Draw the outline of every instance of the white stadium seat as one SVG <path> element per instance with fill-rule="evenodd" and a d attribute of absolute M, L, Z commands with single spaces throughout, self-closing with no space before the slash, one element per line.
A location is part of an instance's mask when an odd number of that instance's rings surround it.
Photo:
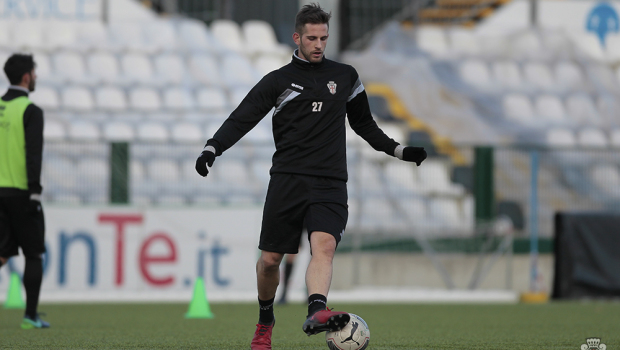
<path fill-rule="evenodd" d="M 44 43 L 47 49 L 51 50 L 66 49 L 80 49 L 77 45 L 77 38 L 78 26 L 72 22 L 66 21 L 52 21 L 45 26 L 44 37 Z"/>
<path fill-rule="evenodd" d="M 176 162 L 172 160 L 168 159 L 157 159 L 157 158 L 148 162 L 146 167 L 148 176 L 149 179 L 161 182 L 176 182 L 180 180 L 180 171 L 178 166 Z"/>
<path fill-rule="evenodd" d="M 190 90 L 179 87 L 172 87 L 164 90 L 163 95 L 163 105 L 167 110 L 188 111 L 194 109 L 196 105 L 196 102 Z"/>
<path fill-rule="evenodd" d="M 156 21 L 151 21 L 145 24 L 145 37 L 148 44 L 156 51 L 176 51 L 179 47 L 176 35 L 176 30 L 172 21 L 168 20 L 154 20 Z"/>
<path fill-rule="evenodd" d="M 227 49 L 236 52 L 241 53 L 245 50 L 243 37 L 242 34 L 241 29 L 237 23 L 231 20 L 223 19 L 215 19 L 210 26 L 211 32 L 214 38 L 223 46 Z"/>
<path fill-rule="evenodd" d="M 578 131 L 577 136 L 577 142 L 579 146 L 589 148 L 604 148 L 608 147 L 608 141 L 606 136 L 601 130 L 594 128 L 586 128 Z"/>
<path fill-rule="evenodd" d="M 130 91 L 129 96 L 129 104 L 131 108 L 137 111 L 148 112 L 155 112 L 161 110 L 161 102 L 160 97 L 157 91 L 151 88 L 135 88 Z"/>
<path fill-rule="evenodd" d="M 584 78 L 583 74 L 577 65 L 571 62 L 561 62 L 556 64 L 554 69 L 555 75 L 555 79 L 558 86 L 569 89 L 577 90 L 583 87 L 584 83 Z"/>
<path fill-rule="evenodd" d="M 510 51 L 510 56 L 514 59 L 535 59 L 542 58 L 544 51 L 542 42 L 540 37 L 537 32 L 533 31 L 526 31 L 522 33 L 511 39 L 509 47 Z"/>
<path fill-rule="evenodd" d="M 281 45 L 278 41 L 272 26 L 267 22 L 260 20 L 248 20 L 243 23 L 242 27 L 242 31 L 245 42 L 244 45 L 244 50 L 248 50 L 250 54 L 270 53 L 273 54 L 283 54 L 288 51 L 293 51 L 285 45 Z"/>
<path fill-rule="evenodd" d="M 135 137 L 135 133 L 132 126 L 128 123 L 120 121 L 113 121 L 105 124 L 103 128 L 103 136 L 105 140 L 110 141 L 133 141 Z"/>
<path fill-rule="evenodd" d="M 590 171 L 590 176 L 595 185 L 596 185 L 608 195 L 612 195 L 617 197 L 620 196 L 620 174 L 618 169 L 616 165 L 608 164 L 600 164 L 593 167 Z"/>
<path fill-rule="evenodd" d="M 566 102 L 567 112 L 573 122 L 588 125 L 599 125 L 602 120 L 598 113 L 590 96 L 582 93 L 576 93 L 567 97 Z"/>
<path fill-rule="evenodd" d="M 443 161 L 426 160 L 424 164 L 425 166 L 417 169 L 422 186 L 426 191 L 455 195 L 460 195 L 464 193 L 464 189 L 460 186 L 451 182 L 447 166 Z"/>
<path fill-rule="evenodd" d="M 420 26 L 416 32 L 417 44 L 419 48 L 435 56 L 440 57 L 446 56 L 449 50 L 446 34 L 443 28 L 435 26 Z"/>
<path fill-rule="evenodd" d="M 101 110 L 118 112 L 127 110 L 127 103 L 124 91 L 116 87 L 110 86 L 102 87 L 97 89 L 95 93 L 95 99 L 96 107 Z"/>
<path fill-rule="evenodd" d="M 120 67 L 117 58 L 112 54 L 108 52 L 97 52 L 88 56 L 86 59 L 89 75 L 96 81 L 102 83 L 106 83 L 117 84 L 121 83 L 120 78 Z"/>
<path fill-rule="evenodd" d="M 620 104 L 617 99 L 610 95 L 602 95 L 598 96 L 596 105 L 599 113 L 603 119 L 606 125 L 616 125 L 620 124 Z"/>
<path fill-rule="evenodd" d="M 197 103 L 199 108 L 207 110 L 211 110 L 222 111 L 228 107 L 228 103 L 226 95 L 223 89 L 212 87 L 214 88 L 203 88 L 197 91 Z"/>
<path fill-rule="evenodd" d="M 176 142 L 199 143 L 204 141 L 201 128 L 200 126 L 194 123 L 186 122 L 181 123 L 175 123 L 172 128 L 171 139 Z"/>
<path fill-rule="evenodd" d="M 218 63 L 214 56 L 207 54 L 193 54 L 189 59 L 188 69 L 193 79 L 203 84 L 214 86 L 221 86 L 223 84 Z"/>
<path fill-rule="evenodd" d="M 176 54 L 163 54 L 155 57 L 154 60 L 155 71 L 158 77 L 156 77 L 165 84 L 169 84 L 180 85 L 188 79 L 185 67 L 185 63 L 182 57 Z"/>
<path fill-rule="evenodd" d="M 474 59 L 470 59 L 465 61 L 460 64 L 459 69 L 459 74 L 461 78 L 464 82 L 477 88 L 484 89 L 490 88 L 492 84 L 489 69 L 483 61 Z"/>
<path fill-rule="evenodd" d="M 260 78 L 254 69 L 249 59 L 239 54 L 232 53 L 224 56 L 223 55 L 221 65 L 222 79 L 223 83 L 230 87 L 234 87 L 242 85 L 248 85 L 253 86 Z"/>
<path fill-rule="evenodd" d="M 73 140 L 77 140 L 98 141 L 101 136 L 98 126 L 93 122 L 81 120 L 73 121 L 69 124 L 69 137 Z"/>
<path fill-rule="evenodd" d="M 591 83 L 600 93 L 613 92 L 620 93 L 620 85 L 614 76 L 614 73 L 610 66 L 606 65 L 599 64 L 595 64 L 587 67 L 586 71 L 588 76 Z"/>
<path fill-rule="evenodd" d="M 573 147 L 577 144 L 574 133 L 570 129 L 562 128 L 554 128 L 547 131 L 546 137 L 546 141 L 549 146 L 563 148 L 568 148 Z"/>
<path fill-rule="evenodd" d="M 147 42 L 144 32 L 144 24 L 135 22 L 111 22 L 109 25 L 109 31 L 111 40 L 123 50 L 144 53 L 152 53 L 156 51 L 155 46 Z"/>
<path fill-rule="evenodd" d="M 429 203 L 429 209 L 430 217 L 446 227 L 452 229 L 463 229 L 465 226 L 465 220 L 462 214 L 458 203 L 456 200 L 447 198 L 432 198 Z"/>
<path fill-rule="evenodd" d="M 55 110 L 59 108 L 60 104 L 59 97 L 57 92 L 54 88 L 47 86 L 37 86 L 35 91 L 31 95 L 31 100 L 40 107 L 45 110 Z"/>
<path fill-rule="evenodd" d="M 475 34 L 473 30 L 465 28 L 460 27 L 456 27 L 451 29 L 447 32 L 449 39 L 451 51 L 461 55 L 470 55 L 472 56 L 480 54 L 480 45 Z"/>
<path fill-rule="evenodd" d="M 132 83 L 143 84 L 152 84 L 154 81 L 154 71 L 151 62 L 147 56 L 139 53 L 130 53 L 125 55 L 121 59 L 121 65 L 123 74 L 125 79 Z"/>
<path fill-rule="evenodd" d="M 17 49 L 30 51 L 43 48 L 44 44 L 43 35 L 42 21 L 28 20 L 13 22 L 12 35 L 12 40 L 13 46 Z"/>
<path fill-rule="evenodd" d="M 555 83 L 551 72 L 549 68 L 546 64 L 538 62 L 527 62 L 523 68 L 524 75 L 526 80 L 534 87 L 542 90 L 549 91 L 555 89 Z"/>
<path fill-rule="evenodd" d="M 533 124 L 536 122 L 536 118 L 532 104 L 529 98 L 525 95 L 515 93 L 504 95 L 502 103 L 505 115 L 510 119 L 517 121 L 524 124 Z"/>
<path fill-rule="evenodd" d="M 44 129 L 43 134 L 45 140 L 62 141 L 66 138 L 66 133 L 65 126 L 59 121 L 53 119 L 51 120 L 46 120 L 44 124 Z"/>
<path fill-rule="evenodd" d="M 565 109 L 562 102 L 558 97 L 554 95 L 541 95 L 536 98 L 535 107 L 536 114 L 543 120 L 552 123 L 568 123 L 568 120 Z"/>
<path fill-rule="evenodd" d="M 259 74 L 264 76 L 272 71 L 279 69 L 287 63 L 278 55 L 268 54 L 264 54 L 257 57 L 254 61 L 254 65 Z"/>
<path fill-rule="evenodd" d="M 3 22 L 0 22 L 0 48 L 9 48 L 13 45 L 12 40 L 12 32 L 11 27 L 12 27 L 10 23 L 5 21 L 1 21 Z M 3 59 L 2 62 L 6 62 L 6 59 Z"/>
<path fill-rule="evenodd" d="M 620 148 L 620 129 L 612 129 L 610 132 L 609 136 L 610 146 L 614 148 Z"/>
<path fill-rule="evenodd" d="M 497 61 L 492 64 L 492 68 L 493 76 L 496 82 L 500 85 L 506 88 L 517 89 L 522 87 L 522 79 L 521 74 L 519 68 L 515 62 L 511 61 Z"/>
<path fill-rule="evenodd" d="M 74 86 L 63 89 L 61 94 L 62 106 L 64 109 L 80 111 L 82 112 L 91 111 L 94 109 L 94 103 L 93 98 L 91 92 L 87 89 L 82 87 Z"/>
<path fill-rule="evenodd" d="M 118 50 L 110 41 L 109 34 L 106 26 L 100 21 L 86 21 L 79 24 L 77 35 L 78 46 L 84 48 L 84 50 Z"/>
<path fill-rule="evenodd" d="M 571 38 L 581 56 L 596 60 L 602 60 L 605 58 L 605 54 L 598 38 L 595 33 L 589 32 L 581 31 L 578 33 L 571 33 Z"/>
<path fill-rule="evenodd" d="M 164 125 L 160 123 L 154 122 L 146 122 L 138 125 L 137 130 L 137 139 L 143 141 L 166 142 L 169 138 L 168 131 Z"/>
<path fill-rule="evenodd" d="M 203 21 L 191 19 L 183 19 L 178 26 L 178 34 L 181 43 L 186 48 L 194 52 L 202 52 L 215 50 L 214 44 L 211 37 L 210 38 L 209 30 Z"/>
<path fill-rule="evenodd" d="M 37 53 L 33 55 L 36 66 L 35 71 L 37 75 L 37 83 L 39 84 L 60 85 L 53 72 L 51 61 L 48 55 L 44 53 Z"/>

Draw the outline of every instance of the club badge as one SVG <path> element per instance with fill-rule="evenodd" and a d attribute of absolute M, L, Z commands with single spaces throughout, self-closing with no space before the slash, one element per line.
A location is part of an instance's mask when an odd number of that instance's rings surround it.
<path fill-rule="evenodd" d="M 581 346 L 581 350 L 604 350 L 606 349 L 606 345 L 602 343 L 600 338 L 587 338 L 586 341 L 587 344 L 582 344 Z"/>
<path fill-rule="evenodd" d="M 333 81 L 329 81 L 329 84 L 328 82 L 327 86 L 331 94 L 336 94 L 336 90 L 337 84 Z"/>

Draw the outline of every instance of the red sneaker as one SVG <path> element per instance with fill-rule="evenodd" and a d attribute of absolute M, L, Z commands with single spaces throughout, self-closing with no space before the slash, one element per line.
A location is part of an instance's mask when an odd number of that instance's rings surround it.
<path fill-rule="evenodd" d="M 302 327 L 303 330 L 308 336 L 320 333 L 326 331 L 336 331 L 345 327 L 348 323 L 350 319 L 350 315 L 346 312 L 336 312 L 326 309 L 325 310 L 321 310 L 312 315 L 307 318 Z"/>
<path fill-rule="evenodd" d="M 271 350 L 271 341 L 272 331 L 275 324 L 275 320 L 271 325 L 256 324 L 257 328 L 251 343 L 251 350 Z"/>

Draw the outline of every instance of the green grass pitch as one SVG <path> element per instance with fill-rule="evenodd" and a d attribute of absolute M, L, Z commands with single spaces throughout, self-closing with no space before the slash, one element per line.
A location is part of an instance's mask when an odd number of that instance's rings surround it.
<path fill-rule="evenodd" d="M 599 337 L 609 350 L 620 349 L 620 302 L 580 302 L 576 303 L 552 303 L 543 305 L 441 304 L 332 304 L 333 308 L 358 314 L 367 321 L 371 332 L 370 349 L 460 349 L 579 349 L 588 337 Z M 20 330 L 19 325 L 24 311 L 0 309 L 0 349 L 248 349 L 258 316 L 257 306 L 253 303 L 212 303 L 211 308 L 216 317 L 212 319 L 183 319 L 188 304 L 100 304 L 44 304 L 39 307 L 53 328 L 42 330 Z M 273 350 L 306 349 L 310 350 L 327 349 L 323 334 L 308 337 L 300 330 L 306 314 L 306 306 L 299 304 L 276 306 L 276 324 L 273 337 Z"/>

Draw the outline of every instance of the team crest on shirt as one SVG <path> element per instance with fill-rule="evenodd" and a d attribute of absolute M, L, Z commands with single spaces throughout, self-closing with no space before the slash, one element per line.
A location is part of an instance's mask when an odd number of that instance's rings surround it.
<path fill-rule="evenodd" d="M 333 81 L 329 81 L 329 84 L 328 82 L 327 86 L 331 94 L 336 94 L 336 90 L 337 84 Z"/>

